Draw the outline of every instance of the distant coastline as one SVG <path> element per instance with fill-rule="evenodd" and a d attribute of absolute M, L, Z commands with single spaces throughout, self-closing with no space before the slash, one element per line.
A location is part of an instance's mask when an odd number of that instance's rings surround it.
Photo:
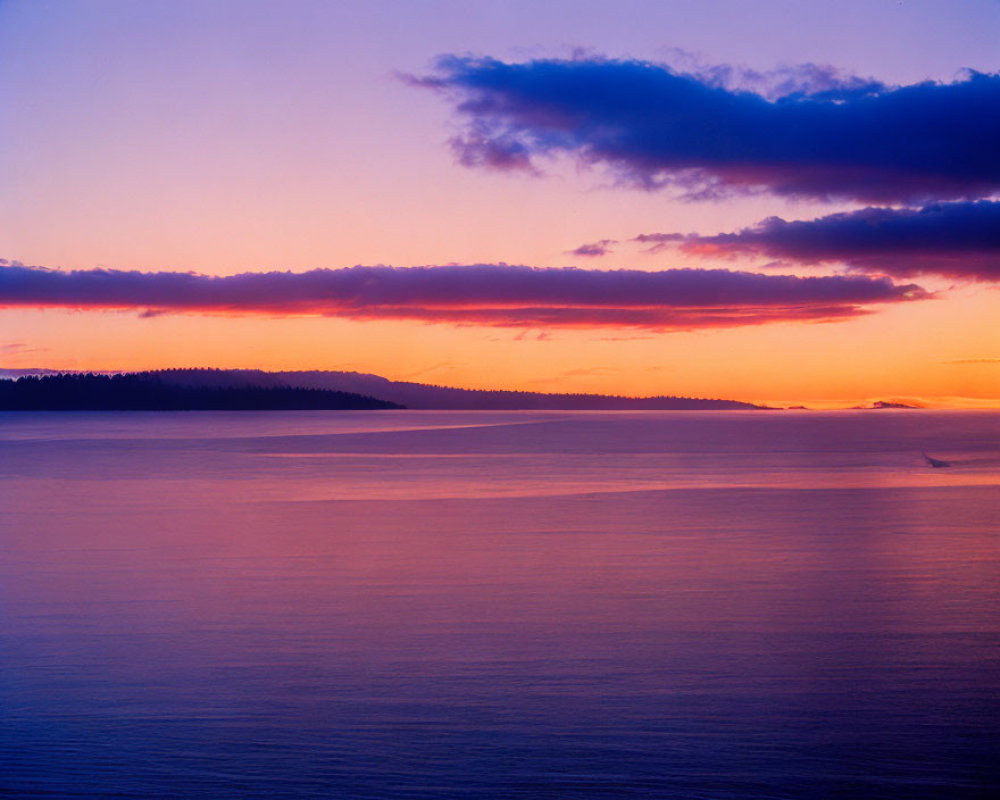
<path fill-rule="evenodd" d="M 348 392 L 280 386 L 275 387 L 235 386 L 205 387 L 172 384 L 150 373 L 113 375 L 87 374 L 61 374 L 23 377 L 0 381 L 0 411 L 115 411 L 286 410 L 370 410 L 403 408 L 398 404 Z"/>
<path fill-rule="evenodd" d="M 127 373 L 58 373 L 47 369 L 0 372 L 0 410 L 321 410 L 346 409 L 499 410 L 762 410 L 767 407 L 734 400 L 669 396 L 639 397 L 577 393 L 573 394 L 467 389 L 397 381 L 366 373 L 323 371 L 273 372 L 254 370 L 180 369 Z"/>

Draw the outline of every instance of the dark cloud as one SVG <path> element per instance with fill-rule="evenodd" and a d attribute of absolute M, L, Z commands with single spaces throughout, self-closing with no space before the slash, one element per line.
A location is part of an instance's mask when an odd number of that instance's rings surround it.
<path fill-rule="evenodd" d="M 567 252 L 568 255 L 587 257 L 597 257 L 606 255 L 612 252 L 611 245 L 617 244 L 617 240 L 611 239 L 603 239 L 597 241 L 583 244 L 576 248 Z"/>
<path fill-rule="evenodd" d="M 1000 201 L 983 201 L 941 203 L 918 209 L 871 208 L 829 215 L 808 221 L 788 221 L 774 216 L 741 231 L 710 236 L 667 234 L 645 234 L 635 239 L 654 244 L 654 249 L 677 242 L 682 251 L 715 258 L 733 254 L 752 254 L 809 264 L 839 261 L 859 270 L 902 276 L 932 274 L 985 281 L 1000 281 Z"/>
<path fill-rule="evenodd" d="M 971 73 L 957 82 L 890 87 L 813 65 L 784 71 L 783 82 L 762 73 L 755 91 L 731 88 L 732 83 L 754 86 L 752 76 L 744 71 L 736 81 L 727 67 L 682 74 L 662 64 L 589 58 L 506 63 L 495 59 L 450 56 L 439 59 L 435 75 L 410 82 L 449 94 L 468 127 L 452 142 L 462 164 L 533 171 L 538 156 L 568 153 L 585 163 L 606 164 L 624 181 L 649 189 L 678 184 L 691 196 L 710 197 L 731 191 L 764 190 L 784 195 L 886 202 L 919 202 L 988 196 L 1000 187 L 1000 74 Z"/>
<path fill-rule="evenodd" d="M 801 277 L 718 270 L 683 269 L 659 271 L 562 269 L 483 264 L 412 267 L 364 266 L 296 272 L 246 273 L 225 277 L 173 272 L 151 273 L 102 269 L 67 271 L 27 267 L 0 267 L 0 307 L 57 307 L 83 309 L 132 309 L 147 313 L 194 312 L 281 315 L 319 315 L 366 319 L 406 319 L 430 322 L 507 327 L 629 327 L 667 329 L 751 325 L 777 321 L 836 319 L 866 313 L 866 306 L 926 298 L 927 294 L 918 286 L 861 276 Z"/>

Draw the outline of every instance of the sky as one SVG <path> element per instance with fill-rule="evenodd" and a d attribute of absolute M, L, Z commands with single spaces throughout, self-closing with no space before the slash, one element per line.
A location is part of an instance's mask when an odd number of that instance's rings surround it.
<path fill-rule="evenodd" d="M 94 370 L 188 367 L 355 370 L 397 379 L 479 388 L 676 395 L 835 406 L 875 399 L 906 399 L 943 407 L 1000 406 L 1000 49 L 1000 2 L 961 2 L 441 2 L 0 0 L 0 367 Z"/>

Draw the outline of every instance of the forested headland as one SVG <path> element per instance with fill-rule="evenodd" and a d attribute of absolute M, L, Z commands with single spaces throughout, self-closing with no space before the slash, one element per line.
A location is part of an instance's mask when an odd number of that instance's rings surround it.
<path fill-rule="evenodd" d="M 0 380 L 0 410 L 66 411 L 117 410 L 169 411 L 192 410 L 362 410 L 403 408 L 399 404 L 349 392 L 285 386 L 192 386 L 169 383 L 156 376 L 141 373 L 108 375 L 87 373 L 20 377 L 15 380 Z"/>

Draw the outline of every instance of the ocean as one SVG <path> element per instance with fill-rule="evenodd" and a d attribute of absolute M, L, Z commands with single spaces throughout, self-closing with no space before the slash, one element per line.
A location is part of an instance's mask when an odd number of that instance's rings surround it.
<path fill-rule="evenodd" d="M 676 798 L 680 799 L 985 798 L 1000 792 L 1000 412 L 878 410 L 833 412 L 330 412 L 0 413 L 0 798 Z M 952 464 L 932 470 L 921 452 Z"/>

